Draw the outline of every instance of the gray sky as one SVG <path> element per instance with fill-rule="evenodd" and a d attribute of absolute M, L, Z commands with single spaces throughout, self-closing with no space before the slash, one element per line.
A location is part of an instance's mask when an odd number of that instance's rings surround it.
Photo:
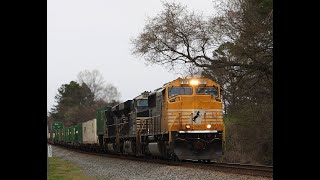
<path fill-rule="evenodd" d="M 131 54 L 132 45 L 130 43 L 130 38 L 136 37 L 143 30 L 147 17 L 155 17 L 163 8 L 160 0 L 53 0 L 47 0 L 47 110 L 49 111 L 55 103 L 54 97 L 57 93 L 58 88 L 63 84 L 67 84 L 71 81 L 77 79 L 77 75 L 80 71 L 98 69 L 103 76 L 106 82 L 114 85 L 120 92 L 122 101 L 133 98 L 138 95 L 143 91 L 147 90 L 151 91 L 161 86 L 165 83 L 174 80 L 180 76 L 159 65 L 147 66 L 142 58 L 137 58 Z M 214 13 L 214 9 L 212 0 L 167 0 L 167 2 L 180 2 L 191 10 L 201 12 L 205 15 L 209 15 Z"/>

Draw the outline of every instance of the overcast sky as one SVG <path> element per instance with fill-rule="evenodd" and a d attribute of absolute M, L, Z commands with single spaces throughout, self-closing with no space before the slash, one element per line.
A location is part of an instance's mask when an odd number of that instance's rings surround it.
<path fill-rule="evenodd" d="M 55 103 L 54 97 L 57 93 L 58 88 L 63 84 L 67 84 L 71 81 L 77 79 L 77 75 L 80 71 L 98 69 L 103 76 L 106 82 L 114 85 L 120 92 L 122 101 L 133 98 L 146 90 L 151 91 L 177 78 L 181 75 L 170 72 L 165 68 L 158 65 L 146 66 L 144 60 L 131 55 L 132 44 L 130 44 L 130 38 L 135 38 L 143 30 L 147 17 L 155 17 L 163 8 L 161 0 L 55 0 L 47 0 L 47 107 L 48 112 Z M 167 2 L 180 2 L 191 10 L 201 12 L 205 15 L 209 15 L 214 13 L 214 9 L 212 0 L 167 0 Z"/>

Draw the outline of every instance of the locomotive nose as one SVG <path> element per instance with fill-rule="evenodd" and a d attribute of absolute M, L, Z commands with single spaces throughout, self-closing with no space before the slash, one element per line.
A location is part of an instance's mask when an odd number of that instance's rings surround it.
<path fill-rule="evenodd" d="M 181 160 L 193 159 L 194 160 L 199 160 L 203 159 L 208 160 L 216 160 L 220 158 L 222 154 L 222 141 L 220 140 L 213 140 L 207 141 L 203 139 L 196 138 L 190 139 L 179 138 L 174 141 L 174 152 L 177 157 Z"/>
<path fill-rule="evenodd" d="M 202 141 L 198 140 L 193 142 L 192 143 L 193 148 L 196 154 L 196 152 L 197 152 L 205 149 L 206 143 Z"/>

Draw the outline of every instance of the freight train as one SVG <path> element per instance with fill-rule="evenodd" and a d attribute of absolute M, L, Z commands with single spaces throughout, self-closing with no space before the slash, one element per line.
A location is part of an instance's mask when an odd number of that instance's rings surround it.
<path fill-rule="evenodd" d="M 219 84 L 207 78 L 178 78 L 153 91 L 146 91 L 131 100 L 128 100 L 112 107 L 102 107 L 97 110 L 95 119 L 69 127 L 53 128 L 54 137 L 49 137 L 56 144 L 85 150 L 98 151 L 106 153 L 112 153 L 139 156 L 152 156 L 166 159 L 181 160 L 196 160 L 205 161 L 216 160 L 221 157 L 224 152 L 225 140 L 225 129 L 223 119 L 221 92 L 221 88 Z"/>

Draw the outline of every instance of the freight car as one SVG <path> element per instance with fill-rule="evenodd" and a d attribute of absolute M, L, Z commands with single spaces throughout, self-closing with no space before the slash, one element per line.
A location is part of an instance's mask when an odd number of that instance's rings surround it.
<path fill-rule="evenodd" d="M 171 82 L 167 83 L 152 92 L 146 91 L 140 95 L 132 99 L 116 105 L 112 107 L 102 107 L 96 110 L 95 126 L 88 121 L 77 125 L 57 130 L 56 134 L 55 143 L 70 147 L 75 147 L 79 149 L 129 155 L 142 156 L 151 156 L 165 158 L 163 159 L 185 160 L 189 159 L 206 161 L 219 159 L 223 153 L 225 141 L 225 130 L 223 121 L 221 93 L 221 86 L 208 78 L 179 78 Z M 96 136 L 94 136 L 92 130 Z"/>
<path fill-rule="evenodd" d="M 53 137 L 54 141 L 52 143 L 57 145 L 61 145 L 66 147 L 79 149 L 81 150 L 94 151 L 101 150 L 104 148 L 100 146 L 99 146 L 98 142 L 96 118 L 88 121 L 71 126 L 67 127 L 63 127 L 63 124 L 59 126 L 62 128 L 57 128 L 57 126 L 53 132 Z M 48 138 L 48 142 L 51 143 L 51 142 Z M 55 122 L 51 123 L 54 124 Z"/>
<path fill-rule="evenodd" d="M 53 122 L 52 120 L 48 120 L 47 125 L 47 141 L 50 143 L 57 142 L 58 140 L 58 135 L 57 137 L 58 131 L 59 129 L 63 129 L 63 123 L 61 122 Z"/>

